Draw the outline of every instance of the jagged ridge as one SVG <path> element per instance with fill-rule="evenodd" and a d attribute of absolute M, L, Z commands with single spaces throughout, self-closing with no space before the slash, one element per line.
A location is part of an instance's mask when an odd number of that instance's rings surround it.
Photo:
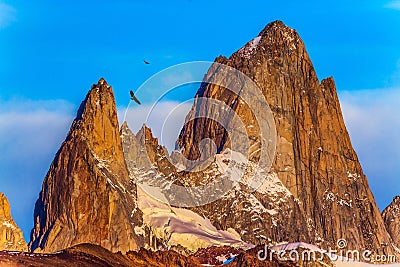
<path fill-rule="evenodd" d="M 141 225 L 142 217 L 141 213 L 136 206 L 136 184 L 131 183 L 123 154 L 114 95 L 112 89 L 104 79 L 100 79 L 97 85 L 93 85 L 79 109 L 77 115 L 65 140 L 56 155 L 43 183 L 42 190 L 36 203 L 34 212 L 35 224 L 31 234 L 31 241 L 29 245 L 31 251 L 54 252 L 77 244 L 86 242 L 100 245 L 112 251 L 125 251 L 137 249 L 141 246 L 143 237 L 135 233 L 134 226 Z"/>
<path fill-rule="evenodd" d="M 23 237 L 23 233 L 17 225 L 11 216 L 10 207 L 8 200 L 4 194 L 0 192 L 0 250 L 23 251 L 27 251 L 27 244 Z"/>
<path fill-rule="evenodd" d="M 394 196 L 392 203 L 387 207 L 386 207 L 382 213 L 382 216 L 386 226 L 386 228 L 393 240 L 397 246 L 398 247 L 400 247 L 400 196 L 396 196 L 395 198 Z"/>
<path fill-rule="evenodd" d="M 273 113 L 278 134 L 276 156 L 270 172 L 276 173 L 281 181 L 301 204 L 302 212 L 290 214 L 288 218 L 296 219 L 301 213 L 306 219 L 305 227 L 309 235 L 304 242 L 317 243 L 324 247 L 335 247 L 337 239 L 346 238 L 350 249 L 367 249 L 394 252 L 394 247 L 387 232 L 356 154 L 352 146 L 343 119 L 335 85 L 333 78 L 326 78 L 320 84 L 303 42 L 296 31 L 289 28 L 279 20 L 266 26 L 258 36 L 229 58 L 219 57 L 216 62 L 228 65 L 244 73 L 257 84 L 268 102 Z M 229 90 L 210 84 L 202 84 L 188 118 L 201 109 L 212 110 L 197 100 L 202 97 L 217 99 L 223 101 L 235 111 L 245 124 L 250 141 L 249 146 L 257 151 L 261 145 L 258 122 L 254 123 L 255 118 L 249 107 L 256 109 L 263 108 L 256 103 L 240 104 L 232 100 L 236 97 Z M 208 119 L 199 119 L 186 122 L 180 134 L 177 144 L 187 158 L 194 159 L 199 156 L 198 146 L 203 139 L 211 138 L 214 142 L 221 152 L 230 145 L 226 138 L 220 138 L 227 133 L 216 122 Z M 244 219 L 231 215 L 229 224 L 244 227 L 248 232 L 260 227 L 250 222 L 245 226 L 241 223 Z M 300 238 L 299 231 L 305 230 L 287 225 L 287 220 L 276 222 L 287 226 L 289 242 L 296 236 Z M 199 208 L 200 213 L 212 213 L 216 207 L 224 210 L 228 207 L 217 200 L 213 205 Z M 227 223 L 214 216 L 212 222 L 224 229 Z M 250 161 L 258 162 L 260 153 L 251 153 Z"/>

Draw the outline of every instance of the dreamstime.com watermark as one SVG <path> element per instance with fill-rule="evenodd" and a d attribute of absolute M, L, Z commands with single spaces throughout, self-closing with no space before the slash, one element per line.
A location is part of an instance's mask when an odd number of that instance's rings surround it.
<path fill-rule="evenodd" d="M 328 257 L 333 262 L 351 262 L 353 261 L 358 262 L 363 261 L 377 264 L 381 263 L 383 264 L 396 262 L 396 256 L 394 255 L 375 254 L 369 250 L 346 250 L 347 242 L 344 238 L 337 241 L 337 249 L 328 248 L 328 250 L 304 248 L 301 246 L 287 250 L 285 246 L 277 247 L 269 247 L 265 245 L 264 249 L 259 250 L 257 255 L 258 259 L 263 261 L 268 260 L 273 261 L 275 255 L 279 261 L 290 261 L 294 262 L 305 261 L 322 261 Z"/>

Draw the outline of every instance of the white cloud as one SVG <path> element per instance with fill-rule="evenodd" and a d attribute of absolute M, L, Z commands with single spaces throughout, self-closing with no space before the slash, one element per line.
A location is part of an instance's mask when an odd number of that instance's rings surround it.
<path fill-rule="evenodd" d="M 151 128 L 154 136 L 159 138 L 160 144 L 166 146 L 170 152 L 174 149 L 177 138 L 184 123 L 185 118 L 192 105 L 192 100 L 183 103 L 172 101 L 165 101 L 159 102 L 152 110 L 152 105 L 145 105 L 130 107 L 129 109 L 119 108 L 119 120 L 121 124 L 125 120 L 126 120 L 132 132 L 136 134 L 140 129 L 144 123 Z"/>
<path fill-rule="evenodd" d="M 395 10 L 400 10 L 400 1 L 398 0 L 390 2 L 384 6 L 386 7 L 384 8 L 397 9 Z"/>
<path fill-rule="evenodd" d="M 348 91 L 339 93 L 343 112 L 344 118 L 352 140 L 353 145 L 357 152 L 364 170 L 369 179 L 371 187 L 380 208 L 384 208 L 391 200 L 394 195 L 400 195 L 400 185 L 398 181 L 400 174 L 399 166 L 400 160 L 400 90 L 392 89 L 382 89 L 380 90 Z"/>
<path fill-rule="evenodd" d="M 39 101 L 25 100 L 12 100 L 4 102 L 0 100 L 0 145 L 2 152 L 0 155 L 0 166 L 4 167 L 4 161 L 8 161 L 12 162 L 12 158 L 19 161 L 25 161 L 28 165 L 39 160 L 42 154 L 49 153 L 54 154 L 58 144 L 65 137 L 74 115 L 74 105 L 62 100 Z M 39 153 L 39 157 L 34 156 Z"/>
<path fill-rule="evenodd" d="M 75 111 L 75 107 L 67 102 L 58 100 L 51 101 L 14 100 L 0 102 L 0 191 L 5 193 L 10 201 L 13 215 L 18 225 L 23 229 L 26 239 L 32 226 L 32 212 L 45 175 L 57 150 L 67 133 L 74 116 Z"/>
<path fill-rule="evenodd" d="M 10 23 L 16 19 L 16 10 L 11 6 L 4 3 L 0 2 L 0 29 L 5 27 L 9 25 L 9 23 Z"/>
<path fill-rule="evenodd" d="M 178 85 L 180 85 L 193 82 L 194 81 L 196 81 L 191 73 L 187 71 L 181 71 L 183 72 L 173 73 L 166 73 L 166 75 L 160 78 L 164 86 L 164 88 L 173 88 L 177 86 Z"/>

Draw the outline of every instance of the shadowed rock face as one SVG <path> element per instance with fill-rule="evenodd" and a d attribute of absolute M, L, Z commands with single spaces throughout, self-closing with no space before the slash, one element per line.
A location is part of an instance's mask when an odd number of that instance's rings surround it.
<path fill-rule="evenodd" d="M 216 62 L 228 65 L 244 73 L 256 83 L 265 97 L 273 113 L 277 130 L 277 145 L 275 159 L 270 171 L 276 174 L 285 187 L 290 191 L 300 204 L 301 212 L 288 213 L 289 222 L 304 217 L 307 222 L 302 227 L 307 229 L 310 236 L 297 226 L 288 225 L 284 219 L 276 222 L 287 226 L 287 242 L 301 236 L 311 243 L 316 243 L 323 247 L 335 247 L 338 239 L 345 238 L 348 242 L 348 249 L 367 249 L 393 252 L 394 248 L 387 231 L 351 142 L 345 126 L 333 78 L 329 78 L 319 81 L 304 45 L 296 31 L 289 28 L 279 21 L 267 25 L 258 36 L 229 58 L 219 57 Z M 201 97 L 217 99 L 223 101 L 235 111 L 245 124 L 250 140 L 250 160 L 256 163 L 261 155 L 256 151 L 261 145 L 259 126 L 250 108 L 260 108 L 257 103 L 242 104 L 238 101 L 231 101 L 238 97 L 228 90 L 212 84 L 203 84 L 197 93 L 190 115 L 204 109 L 212 113 L 212 108 L 201 104 Z M 211 138 L 220 152 L 230 146 L 223 128 L 213 120 L 199 118 L 195 120 L 187 121 L 180 134 L 177 144 L 187 158 L 196 160 L 200 155 L 198 147 L 202 139 Z M 251 232 L 256 226 L 246 218 L 230 214 L 229 223 L 249 232 L 248 237 L 255 234 Z M 215 209 L 225 210 L 226 205 L 219 200 L 212 204 L 198 208 L 198 213 L 213 214 Z M 212 222 L 224 228 L 227 222 L 214 215 Z M 260 202 L 267 204 L 266 198 L 258 196 Z M 286 207 L 292 211 L 293 204 Z M 380 244 L 388 244 L 387 248 Z M 208 76 L 213 75 L 211 71 Z"/>
<path fill-rule="evenodd" d="M 382 212 L 382 216 L 384 220 L 386 227 L 387 230 L 395 243 L 399 248 L 400 246 L 400 196 L 396 196 L 393 200 L 391 204 Z"/>
<path fill-rule="evenodd" d="M 97 244 L 112 251 L 120 251 L 137 250 L 141 245 L 141 237 L 135 234 L 134 227 L 142 224 L 141 212 L 136 208 L 136 185 L 130 181 L 128 172 L 123 154 L 114 95 L 112 89 L 104 79 L 100 79 L 97 85 L 93 85 L 79 109 L 77 115 L 65 140 L 56 155 L 45 178 L 41 192 L 35 206 L 34 216 L 35 224 L 31 234 L 31 240 L 29 247 L 31 251 L 52 252 L 66 248 L 79 243 L 88 243 Z"/>
<path fill-rule="evenodd" d="M 144 125 L 136 135 L 133 134 L 125 121 L 121 127 L 120 132 L 124 154 L 128 169 L 132 173 L 134 173 L 134 169 L 141 169 L 145 172 L 154 167 L 162 171 L 163 174 L 168 175 L 171 173 L 176 173 L 176 168 L 172 165 L 168 159 L 168 153 L 167 149 L 159 144 L 158 139 L 153 136 L 151 129 Z"/>
<path fill-rule="evenodd" d="M 4 194 L 0 192 L 0 250 L 23 251 L 27 251 L 27 245 L 23 237 L 23 233 L 17 225 L 11 216 L 10 210 L 10 206 L 8 200 Z"/>

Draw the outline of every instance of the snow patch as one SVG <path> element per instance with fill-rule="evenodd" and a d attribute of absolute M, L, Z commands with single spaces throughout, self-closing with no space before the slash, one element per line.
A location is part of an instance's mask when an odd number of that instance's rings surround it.
<path fill-rule="evenodd" d="M 177 245 L 179 244 L 194 252 L 198 249 L 215 245 L 219 246 L 228 245 L 226 246 L 241 247 L 249 245 L 244 243 L 236 232 L 231 230 L 227 231 L 217 230 L 212 224 L 208 218 L 202 217 L 198 214 L 192 211 L 182 208 L 175 208 L 162 201 L 166 199 L 165 196 L 161 196 L 162 192 L 156 192 L 155 198 L 146 193 L 140 185 L 137 190 L 138 194 L 138 207 L 142 210 L 143 214 L 144 225 L 148 225 L 152 229 L 152 233 L 161 240 L 168 236 L 167 240 L 164 240 L 167 246 Z"/>
<path fill-rule="evenodd" d="M 347 174 L 348 174 L 347 178 L 348 176 L 349 180 L 353 179 L 355 182 L 359 177 L 360 179 L 361 175 L 356 173 L 350 173 L 348 170 Z"/>
<path fill-rule="evenodd" d="M 12 224 L 11 225 L 10 221 L 5 221 L 1 224 L 4 226 L 8 228 L 15 229 L 17 228 Z"/>
<path fill-rule="evenodd" d="M 284 195 L 285 196 L 291 196 L 292 194 L 283 184 L 278 177 L 277 173 L 273 172 L 272 173 L 264 174 L 258 170 L 258 175 L 263 175 L 264 179 L 263 183 L 261 185 L 256 191 L 265 194 L 276 196 Z"/>
<path fill-rule="evenodd" d="M 238 51 L 239 55 L 248 59 L 250 59 L 251 55 L 255 52 L 257 47 L 260 42 L 261 38 L 261 36 L 257 36 L 257 37 L 253 39 L 249 42 L 243 47 Z"/>

